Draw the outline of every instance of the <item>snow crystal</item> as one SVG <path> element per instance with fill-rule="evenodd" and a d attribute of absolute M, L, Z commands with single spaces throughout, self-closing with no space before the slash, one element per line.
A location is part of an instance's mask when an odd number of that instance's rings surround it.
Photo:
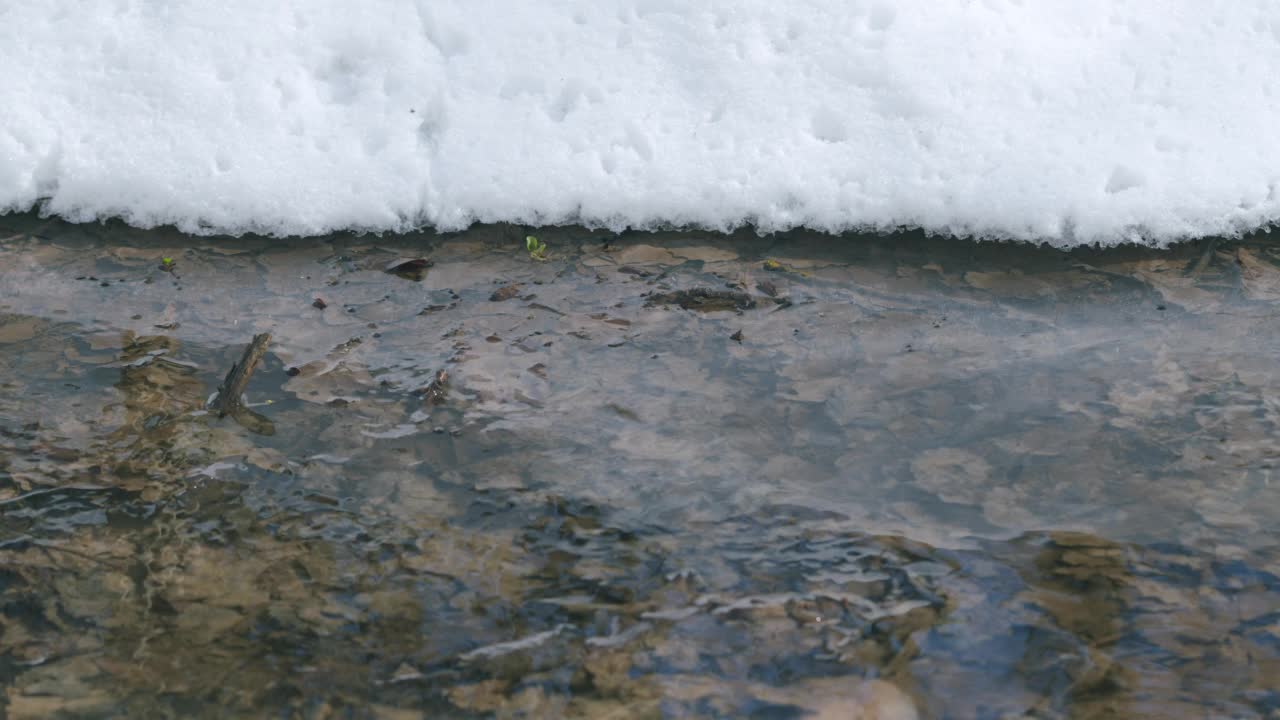
<path fill-rule="evenodd" d="M 1132 240 L 1152 243 L 1259 228 L 1280 218 L 1280 148 L 1271 125 L 1280 114 L 1280 6 L 1270 0 L 656 0 L 223 0 L 9 0 L 0 8 L 0 212 L 32 208 L 80 221 L 116 216 L 138 225 L 174 224 L 190 232 L 314 234 L 337 230 L 457 229 L 478 221 L 635 227 L 680 226 L 889 230 L 907 225 L 956 235 L 1048 241 L 1058 245 Z"/>

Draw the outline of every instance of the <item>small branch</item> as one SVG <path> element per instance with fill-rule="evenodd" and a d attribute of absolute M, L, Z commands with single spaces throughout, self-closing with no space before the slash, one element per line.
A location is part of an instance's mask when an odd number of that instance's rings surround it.
<path fill-rule="evenodd" d="M 251 431 L 269 435 L 274 433 L 274 428 L 268 419 L 249 410 L 244 405 L 241 400 L 253 372 L 266 351 L 271 338 L 269 332 L 255 335 L 241 357 L 240 361 L 232 366 L 214 398 L 209 404 L 208 409 L 220 418 L 230 415 L 238 422 Z"/>
<path fill-rule="evenodd" d="M 219 417 L 223 417 L 242 407 L 241 398 L 258 363 L 264 355 L 271 338 L 269 333 L 254 335 L 252 342 L 246 348 L 239 362 L 233 365 L 218 390 L 216 396 L 209 406 Z"/>

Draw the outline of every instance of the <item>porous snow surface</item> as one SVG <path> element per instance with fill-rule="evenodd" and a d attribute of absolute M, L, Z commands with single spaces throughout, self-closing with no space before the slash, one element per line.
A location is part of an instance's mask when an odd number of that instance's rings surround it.
<path fill-rule="evenodd" d="M 1269 0 L 220 0 L 7 0 L 0 2 L 0 212 L 40 208 L 77 221 L 116 216 L 141 226 L 172 223 L 189 232 L 316 234 L 336 230 L 458 229 L 478 220 L 636 227 L 677 226 L 887 230 L 908 225 L 953 234 L 1074 244 L 1133 240 L 1151 243 L 1258 228 L 1280 216 L 1280 2 Z"/>

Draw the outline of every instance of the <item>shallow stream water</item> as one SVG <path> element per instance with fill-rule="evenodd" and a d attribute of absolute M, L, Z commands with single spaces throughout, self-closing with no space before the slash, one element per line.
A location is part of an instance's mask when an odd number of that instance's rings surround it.
<path fill-rule="evenodd" d="M 1280 245 L 1265 235 L 1158 249 L 1059 250 L 921 237 L 592 232 L 571 228 L 537 230 L 549 259 L 530 258 L 521 227 L 485 226 L 459 234 L 295 240 L 213 238 L 12 216 L 0 217 L 0 712 L 11 717 L 537 718 L 1280 718 Z M 244 395 L 261 424 L 214 417 L 204 406 L 255 332 L 273 338 Z"/>

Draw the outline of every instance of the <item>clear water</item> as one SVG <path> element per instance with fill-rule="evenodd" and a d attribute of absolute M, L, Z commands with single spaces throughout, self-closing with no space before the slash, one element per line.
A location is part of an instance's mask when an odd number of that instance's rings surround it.
<path fill-rule="evenodd" d="M 0 699 L 7 717 L 451 717 L 1072 718 L 1280 718 L 1280 440 L 1280 247 L 1264 236 L 1175 247 L 1075 252 L 929 238 L 676 233 L 617 236 L 570 228 L 537 230 L 551 258 L 531 260 L 518 227 L 480 227 L 464 234 L 283 240 L 213 238 L 9 216 L 0 218 Z M 205 402 L 256 332 L 274 337 L 245 397 L 275 430 L 270 436 L 203 412 Z M 756 307 L 709 311 L 664 304 L 649 296 L 695 288 L 745 293 Z M 383 272 L 400 257 L 432 260 L 421 280 Z M 442 368 L 449 380 L 439 392 L 423 392 Z"/>

